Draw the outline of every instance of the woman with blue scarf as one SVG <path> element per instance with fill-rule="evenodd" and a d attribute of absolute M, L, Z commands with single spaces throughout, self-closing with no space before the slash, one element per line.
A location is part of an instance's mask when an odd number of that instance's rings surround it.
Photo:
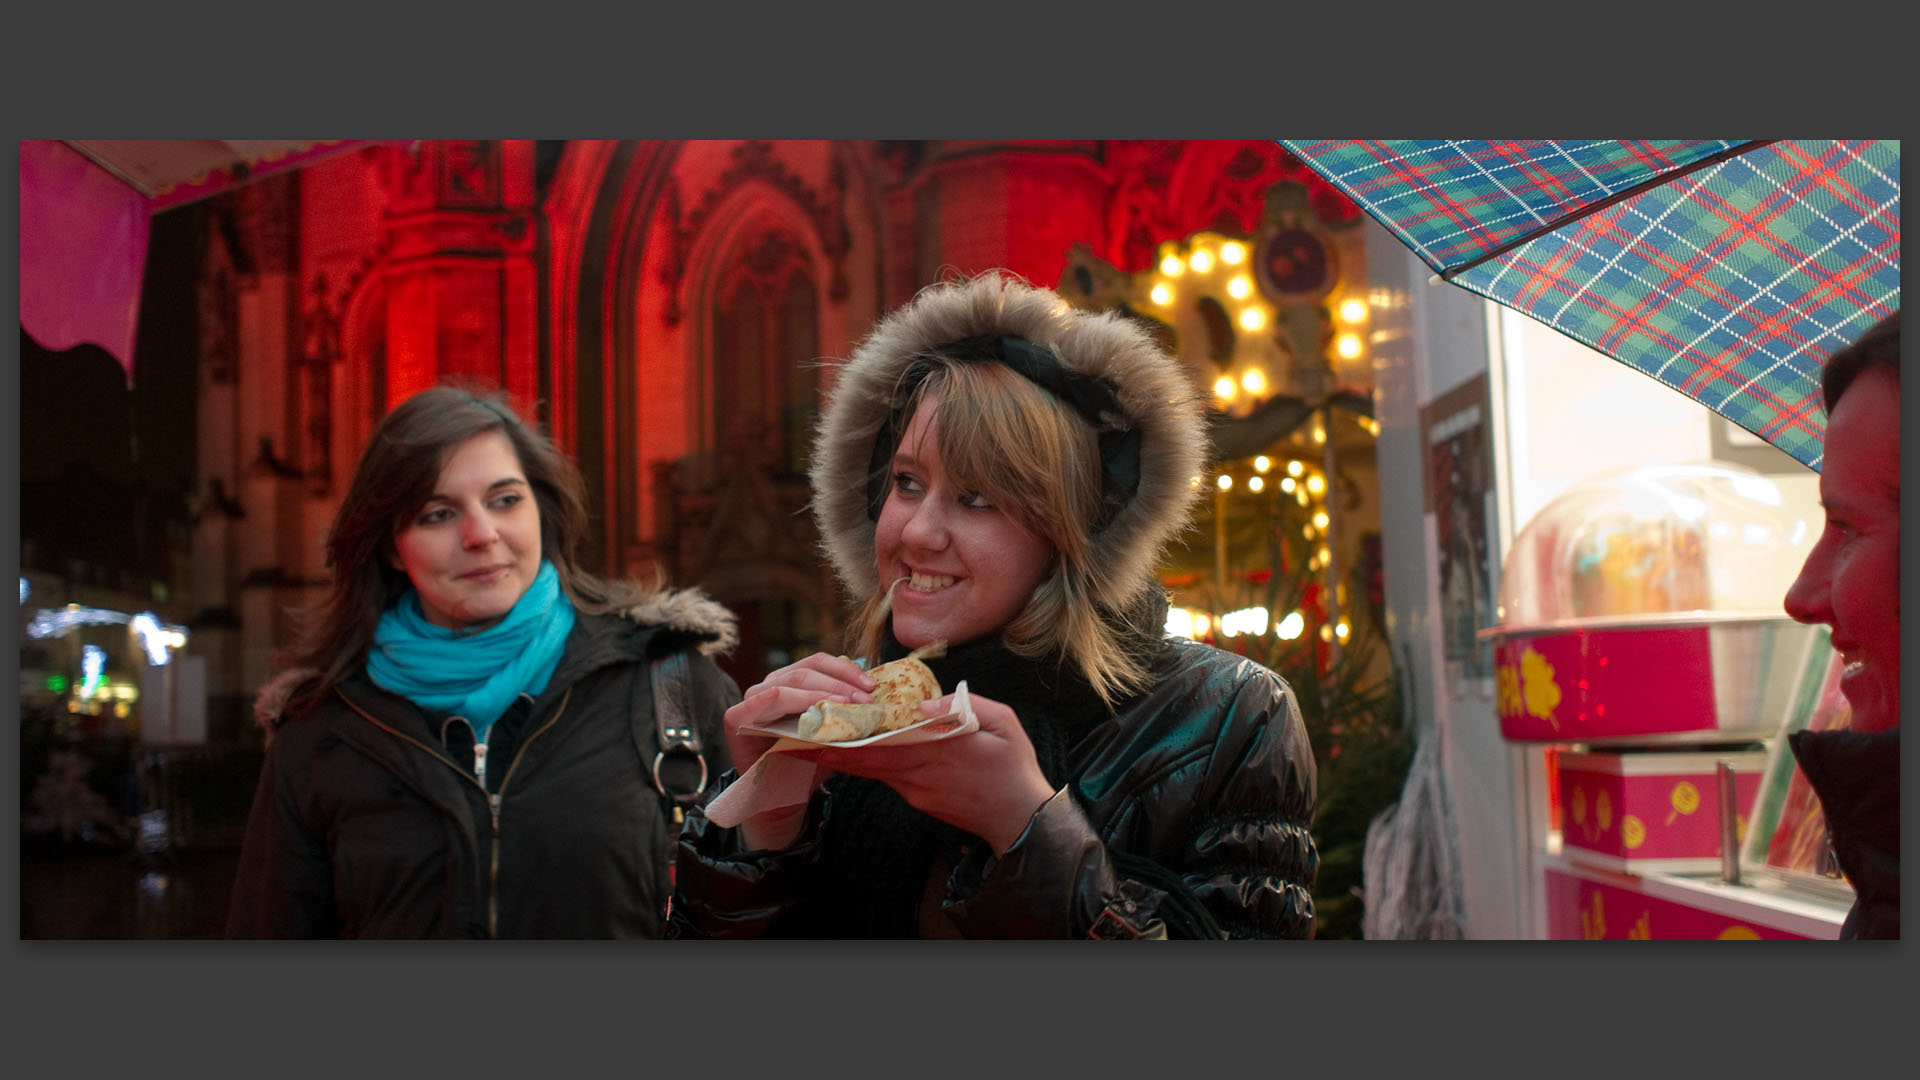
<path fill-rule="evenodd" d="M 499 399 L 441 386 L 422 392 L 390 412 L 370 439 L 326 540 L 332 584 L 312 626 L 255 705 L 269 743 L 247 830 L 227 928 L 230 937 L 658 937 L 671 887 L 669 849 L 684 805 L 730 763 L 720 721 L 740 690 L 708 657 L 737 641 L 732 614 L 695 591 L 658 591 L 597 579 L 577 564 L 587 519 L 579 474 L 560 452 Z"/>

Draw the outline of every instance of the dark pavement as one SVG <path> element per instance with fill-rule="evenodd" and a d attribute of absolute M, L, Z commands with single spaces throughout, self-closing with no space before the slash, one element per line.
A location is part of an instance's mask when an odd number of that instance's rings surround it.
<path fill-rule="evenodd" d="M 27 838 L 20 859 L 20 935 L 21 940 L 148 939 L 208 939 L 221 938 L 238 854 L 235 850 L 175 850 L 158 859 L 143 858 L 128 846 L 118 848 Z"/>

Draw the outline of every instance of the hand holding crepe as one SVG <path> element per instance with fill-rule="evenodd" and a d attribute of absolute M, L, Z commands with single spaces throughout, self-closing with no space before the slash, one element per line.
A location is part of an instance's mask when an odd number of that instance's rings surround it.
<path fill-rule="evenodd" d="M 877 666 L 867 673 L 876 684 L 870 703 L 820 701 L 799 715 L 798 733 L 801 738 L 822 742 L 848 742 L 909 726 L 926 719 L 918 705 L 941 696 L 943 691 L 932 671 L 922 661 L 923 657 L 937 658 L 944 653 L 944 643 L 937 642 L 913 651 L 905 658 Z"/>

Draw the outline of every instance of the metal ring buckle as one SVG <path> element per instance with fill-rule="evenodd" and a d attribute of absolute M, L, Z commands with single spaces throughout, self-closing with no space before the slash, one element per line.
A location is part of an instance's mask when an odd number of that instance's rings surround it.
<path fill-rule="evenodd" d="M 693 754 L 700 767 L 700 779 L 695 791 L 685 796 L 668 792 L 661 778 L 660 770 L 665 755 L 668 751 L 664 749 L 658 752 L 652 765 L 652 778 L 657 790 L 663 795 L 668 797 L 679 803 L 688 804 L 699 798 L 709 783 L 708 767 L 704 756 L 693 752 L 683 744 L 668 749 L 683 750 Z"/>

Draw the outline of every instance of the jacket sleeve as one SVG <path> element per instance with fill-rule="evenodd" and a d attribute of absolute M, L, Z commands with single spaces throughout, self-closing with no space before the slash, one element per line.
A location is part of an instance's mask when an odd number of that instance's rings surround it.
<path fill-rule="evenodd" d="M 812 891 L 824 818 L 825 794 L 817 791 L 810 802 L 798 839 L 784 850 L 742 851 L 739 829 L 718 827 L 706 817 L 703 803 L 690 812 L 677 846 L 674 891 L 663 936 L 670 938 L 755 938 L 779 935 L 779 926 L 803 908 Z M 738 779 L 731 769 L 714 786 L 714 796 Z"/>
<path fill-rule="evenodd" d="M 303 821 L 288 762 L 298 738 L 281 736 L 269 747 L 252 803 L 232 893 L 225 936 L 229 938 L 338 938 L 341 927 L 334 907 L 330 859 L 322 838 Z"/>
<path fill-rule="evenodd" d="M 1315 767 L 1299 711 L 1287 686 L 1271 673 L 1259 668 L 1216 707 L 1210 723 L 1193 727 L 1212 739 L 1188 744 L 1167 757 L 1156 757 L 1126 784 L 1138 791 L 1132 810 L 1116 815 L 1105 838 L 1095 830 L 1067 787 L 1042 806 L 1019 839 L 1000 859 L 978 849 L 951 875 L 944 909 L 963 934 L 970 937 L 1166 937 L 1202 932 L 1204 921 L 1185 916 L 1197 903 L 1227 937 L 1311 938 L 1314 914 L 1310 890 L 1319 862 L 1309 831 L 1315 795 Z M 1116 851 L 1137 870 L 1124 873 Z"/>

